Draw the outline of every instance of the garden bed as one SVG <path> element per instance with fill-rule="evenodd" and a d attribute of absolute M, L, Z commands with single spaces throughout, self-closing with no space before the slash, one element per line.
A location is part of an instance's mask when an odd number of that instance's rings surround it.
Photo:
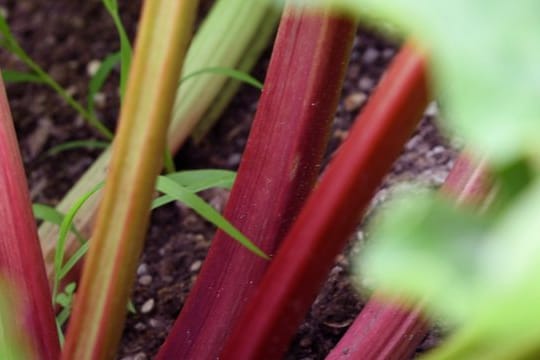
<path fill-rule="evenodd" d="M 118 358 L 146 359 L 155 354 L 176 318 L 201 266 L 215 229 L 181 204 L 171 204 L 154 211 L 144 251 L 138 270 L 133 300 L 137 313 L 129 315 Z M 15 35 L 34 60 L 78 99 L 85 100 L 90 73 L 96 62 L 118 49 L 119 44 L 113 23 L 99 0 L 91 0 L 80 3 L 67 0 L 48 2 L 33 0 L 4 1 L 0 5 L 8 14 L 8 21 Z M 47 149 L 67 141 L 99 137 L 53 92 L 43 85 L 8 85 L 7 90 L 30 184 L 32 201 L 55 205 L 99 154 L 99 150 L 79 149 L 47 156 Z M 349 262 L 347 252 L 337 258 L 328 280 L 295 338 L 286 358 L 293 359 L 321 359 L 334 346 L 361 308 L 363 302 L 358 298 L 348 280 Z M 244 86 L 210 134 L 199 144 L 187 143 L 174 160 L 179 169 L 210 168 L 237 169 L 259 97 L 258 90 Z M 358 32 L 338 112 L 335 119 L 325 163 L 344 139 L 355 116 L 362 107 L 397 50 L 396 46 L 363 28 Z M 441 185 L 456 155 L 446 144 L 431 121 L 437 114 L 435 106 L 430 106 L 424 120 L 400 157 L 375 201 L 383 200 L 388 193 L 387 188 L 403 182 L 419 181 L 430 186 Z M 98 113 L 110 128 L 114 128 L 119 106 L 117 92 L 118 74 L 115 74 L 99 94 L 97 104 Z M 134 34 L 141 1 L 120 1 L 122 17 L 130 35 Z M 202 195 L 220 211 L 227 200 L 227 192 L 223 190 L 208 190 Z M 20 69 L 20 63 L 2 49 L 0 53 L 1 68 Z M 268 52 L 258 64 L 254 76 L 262 81 L 269 56 Z M 432 346 L 434 340 L 428 338 L 420 348 Z M 355 238 L 364 236 L 360 228 Z M 208 8 L 208 0 L 203 7 Z"/>

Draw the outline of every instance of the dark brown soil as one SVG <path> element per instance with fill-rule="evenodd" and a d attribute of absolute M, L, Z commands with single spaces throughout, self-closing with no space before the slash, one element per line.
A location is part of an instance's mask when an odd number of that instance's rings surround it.
<path fill-rule="evenodd" d="M 215 229 L 180 204 L 172 204 L 154 211 L 145 249 L 138 269 L 133 301 L 138 312 L 129 316 L 118 359 L 150 359 L 156 352 L 181 308 L 201 266 Z M 68 0 L 45 1 L 37 0 L 0 0 L 0 8 L 6 12 L 13 31 L 23 46 L 35 60 L 78 99 L 84 102 L 89 79 L 88 70 L 89 64 L 118 49 L 117 36 L 112 22 L 99 0 L 76 1 Z M 46 156 L 47 149 L 69 140 L 99 138 L 97 134 L 51 90 L 39 85 L 24 84 L 7 87 L 29 181 L 33 201 L 55 205 L 100 152 L 84 150 L 69 151 L 55 156 Z M 336 343 L 363 306 L 348 280 L 349 258 L 346 252 L 338 257 L 327 282 L 299 330 L 286 359 L 322 359 Z M 183 147 L 175 160 L 180 169 L 219 168 L 235 169 L 238 165 L 257 103 L 258 91 L 244 86 L 209 136 L 199 144 L 190 143 Z M 356 114 L 360 110 L 396 51 L 397 47 L 365 30 L 360 30 L 357 37 L 342 97 L 332 133 L 326 163 L 339 144 L 346 136 Z M 386 188 L 377 195 L 378 202 L 388 195 L 387 188 L 403 182 L 419 181 L 430 186 L 438 186 L 444 180 L 455 155 L 445 144 L 430 120 L 436 114 L 433 107 L 386 181 Z M 117 73 L 104 88 L 98 109 L 101 117 L 109 127 L 113 129 L 118 111 Z M 122 17 L 131 36 L 135 33 L 140 1 L 119 1 Z M 228 194 L 220 189 L 205 192 L 204 197 L 216 208 L 223 209 Z M 13 56 L 0 49 L 0 68 L 25 69 Z M 269 53 L 259 63 L 253 74 L 263 80 Z M 353 238 L 364 237 L 361 228 Z M 429 339 L 422 347 L 429 347 L 433 340 Z M 211 1 L 205 1 L 206 9 Z"/>

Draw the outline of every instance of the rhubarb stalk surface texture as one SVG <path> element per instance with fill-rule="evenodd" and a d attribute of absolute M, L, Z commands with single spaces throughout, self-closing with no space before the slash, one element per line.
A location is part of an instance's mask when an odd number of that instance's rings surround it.
<path fill-rule="evenodd" d="M 23 313 L 15 314 L 17 320 L 22 322 L 35 352 L 42 359 L 58 360 L 60 350 L 49 289 L 35 222 L 32 212 L 28 188 L 3 82 L 0 78 L 0 188 L 2 193 L 0 197 L 0 269 L 1 275 L 11 282 L 17 289 L 20 301 L 18 307 Z"/>
<path fill-rule="evenodd" d="M 315 12 L 301 7 L 286 7 L 280 24 L 261 99 L 239 170 L 224 215 L 252 241 L 268 254 L 273 255 L 305 201 L 317 178 L 330 127 L 337 105 L 354 35 L 355 25 L 353 20 L 332 14 L 328 11 Z M 158 355 L 158 359 L 184 358 L 213 359 L 217 357 L 240 312 L 253 293 L 269 263 L 241 247 L 223 232 L 218 230 L 197 281 L 170 334 Z"/>
<path fill-rule="evenodd" d="M 346 141 L 341 147 L 296 220 L 253 297 L 243 313 L 224 350 L 222 359 L 274 359 L 282 356 L 302 319 L 303 319 L 334 262 L 335 257 L 343 248 L 349 236 L 354 230 L 375 192 L 422 116 L 429 99 L 424 57 L 408 44 L 397 56 L 364 110 L 360 115 Z"/>

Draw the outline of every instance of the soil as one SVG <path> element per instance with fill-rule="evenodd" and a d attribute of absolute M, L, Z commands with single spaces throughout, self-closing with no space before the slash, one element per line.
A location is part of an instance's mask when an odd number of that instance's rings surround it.
<path fill-rule="evenodd" d="M 181 204 L 171 204 L 153 212 L 146 244 L 137 273 L 137 279 L 132 299 L 138 313 L 129 315 L 118 358 L 144 360 L 155 354 L 180 310 L 201 266 L 215 229 Z M 81 102 L 85 102 L 91 64 L 117 50 L 119 45 L 114 25 L 99 0 L 76 1 L 0 0 L 0 9 L 6 13 L 13 32 L 31 57 Z M 52 156 L 47 154 L 48 149 L 63 142 L 81 139 L 99 139 L 99 135 L 94 131 L 50 89 L 34 84 L 15 84 L 6 86 L 22 151 L 33 202 L 56 205 L 65 193 L 98 155 L 98 150 L 79 149 Z M 325 285 L 295 337 L 286 359 L 323 359 L 343 334 L 363 305 L 349 281 L 349 250 L 338 256 Z M 356 115 L 361 109 L 397 50 L 398 46 L 365 29 L 360 29 L 357 35 L 339 109 L 336 115 L 325 163 L 329 161 L 334 151 L 345 138 Z M 199 144 L 188 142 L 174 159 L 179 169 L 209 168 L 234 169 L 238 166 L 257 104 L 258 91 L 244 86 L 210 134 Z M 419 181 L 428 186 L 440 186 L 449 170 L 456 154 L 445 142 L 431 120 L 438 115 L 436 107 L 432 105 L 374 201 L 384 201 L 393 185 Z M 117 93 L 118 75 L 117 71 L 104 88 L 97 103 L 99 115 L 112 130 L 115 125 L 119 103 Z M 141 1 L 119 1 L 122 18 L 132 39 L 135 31 Z M 225 190 L 210 190 L 202 195 L 218 210 L 223 209 L 228 195 Z M 19 61 L 2 49 L 0 53 L 0 64 L 3 69 L 25 69 Z M 270 52 L 261 59 L 254 72 L 255 77 L 263 79 Z M 426 350 L 436 342 L 436 336 L 430 335 L 418 350 Z M 364 237 L 361 226 L 350 241 Z M 205 0 L 202 12 L 207 10 L 211 2 Z"/>

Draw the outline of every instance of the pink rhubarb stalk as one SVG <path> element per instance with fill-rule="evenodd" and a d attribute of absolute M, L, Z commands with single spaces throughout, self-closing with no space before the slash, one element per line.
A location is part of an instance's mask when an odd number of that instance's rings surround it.
<path fill-rule="evenodd" d="M 422 306 L 418 305 L 411 309 L 398 304 L 390 304 L 376 295 L 371 298 L 354 322 L 340 341 L 327 357 L 326 360 L 351 359 L 374 360 L 396 360 L 410 358 L 426 335 L 429 329 L 428 323 L 422 313 Z M 463 154 L 458 159 L 440 191 L 453 198 L 459 204 L 480 205 L 489 193 L 490 188 L 489 183 L 483 162 L 477 163 L 471 161 L 467 155 Z"/>
<path fill-rule="evenodd" d="M 268 254 L 273 254 L 302 206 L 317 178 L 331 122 L 336 108 L 355 29 L 353 20 L 332 14 L 329 10 L 316 12 L 300 7 L 287 7 L 282 18 L 267 75 L 264 89 L 240 168 L 225 211 L 225 216 L 251 240 Z M 247 251 L 223 232 L 218 231 L 198 279 L 169 336 L 159 352 L 157 359 L 216 359 L 240 312 L 253 293 L 269 262 Z"/>
<path fill-rule="evenodd" d="M 22 322 L 35 352 L 42 359 L 58 360 L 60 350 L 49 288 L 35 222 L 32 212 L 26 179 L 3 83 L 0 78 L 0 188 L 2 192 L 0 199 L 0 273 L 16 286 L 20 297 L 19 307 L 24 312 L 17 315 Z"/>
<path fill-rule="evenodd" d="M 424 58 L 410 46 L 405 46 L 395 60 L 363 112 L 357 120 L 347 140 L 341 147 L 318 185 L 308 199 L 298 218 L 293 225 L 276 256 L 230 337 L 222 355 L 221 359 L 278 359 L 284 354 L 291 339 L 308 310 L 334 262 L 335 257 L 343 248 L 349 236 L 354 230 L 377 188 L 421 118 L 429 99 Z"/>

